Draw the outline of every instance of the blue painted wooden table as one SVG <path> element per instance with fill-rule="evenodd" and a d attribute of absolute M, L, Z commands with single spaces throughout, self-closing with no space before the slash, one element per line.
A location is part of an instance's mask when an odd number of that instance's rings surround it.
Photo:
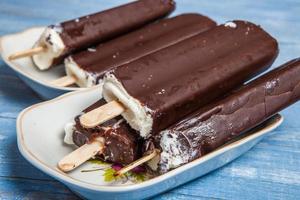
<path fill-rule="evenodd" d="M 260 142 L 256 147 L 232 163 L 201 178 L 154 198 L 158 200 L 165 199 L 300 199 L 300 102 L 282 112 L 285 120 L 282 126 L 274 131 L 273 135 Z M 0 199 L 79 199 L 61 184 L 33 167 L 23 159 L 17 149 L 15 125 L 16 118 L 19 112 L 28 106 L 43 101 L 16 77 L 14 73 L 0 60 Z M 199 12 L 209 16 L 219 23 L 234 19 L 245 19 L 260 24 L 268 31 L 279 40 L 280 48 L 280 54 L 274 65 L 274 67 L 300 55 L 300 2 L 296 0 L 287 0 L 283 1 L 269 0 L 260 1 L 246 0 L 230 0 L 216 1 L 194 0 L 177 0 L 177 10 L 175 14 L 186 12 Z M 120 0 L 58 0 L 54 1 L 48 0 L 41 1 L 33 0 L 0 0 L 0 35 L 17 32 L 30 27 L 50 24 L 77 17 L 89 13 L 112 7 L 127 2 Z"/>

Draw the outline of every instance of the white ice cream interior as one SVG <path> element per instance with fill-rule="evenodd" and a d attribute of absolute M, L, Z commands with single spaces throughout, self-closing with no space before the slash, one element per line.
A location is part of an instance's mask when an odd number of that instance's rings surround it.
<path fill-rule="evenodd" d="M 227 21 L 224 25 L 225 27 L 236 28 L 237 28 L 237 24 L 233 22 L 229 21 L 228 23 Z"/>
<path fill-rule="evenodd" d="M 152 129 L 153 120 L 151 114 L 150 115 L 151 110 L 145 106 L 144 106 L 136 99 L 127 93 L 127 92 L 123 86 L 118 80 L 112 73 L 107 73 L 104 79 L 103 92 L 103 96 L 106 101 L 109 102 L 113 100 L 116 100 L 122 103 L 126 108 L 122 115 L 132 128 L 138 131 L 143 138 L 147 138 Z"/>
<path fill-rule="evenodd" d="M 75 77 L 76 81 L 76 84 L 81 87 L 91 87 L 95 85 L 96 85 L 96 78 L 90 73 L 84 70 L 73 60 L 72 56 L 70 56 L 66 58 L 64 62 L 65 64 L 66 75 Z"/>
<path fill-rule="evenodd" d="M 41 47 L 39 46 L 46 47 L 44 51 L 34 55 L 32 57 L 35 64 L 40 70 L 46 70 L 50 68 L 52 64 L 54 59 L 58 57 L 63 53 L 65 49 L 65 45 L 60 36 L 61 31 L 62 33 L 62 29 L 63 28 L 58 25 L 54 26 L 51 26 L 47 27 L 43 33 L 40 38 L 34 46 L 35 47 Z"/>
<path fill-rule="evenodd" d="M 65 143 L 70 145 L 74 145 L 73 138 L 73 133 L 75 129 L 75 124 L 74 122 L 70 122 L 66 124 L 64 128 L 65 132 L 64 141 Z"/>
<path fill-rule="evenodd" d="M 160 143 L 161 151 L 159 164 L 161 172 L 165 172 L 171 169 L 178 167 L 183 164 L 188 162 L 189 160 L 189 152 L 187 148 L 183 147 L 181 142 L 179 141 L 178 140 L 178 135 L 169 131 L 163 131 L 159 134 L 161 134 L 161 138 Z"/>

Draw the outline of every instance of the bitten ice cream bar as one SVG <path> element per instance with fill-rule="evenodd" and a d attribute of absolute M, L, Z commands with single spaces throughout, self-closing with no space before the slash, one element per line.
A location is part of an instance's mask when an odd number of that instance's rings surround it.
<path fill-rule="evenodd" d="M 66 124 L 65 127 L 65 135 L 64 142 L 68 144 L 74 144 L 79 147 L 83 148 L 88 151 L 91 146 L 92 155 L 88 154 L 87 157 L 84 157 L 86 153 L 75 154 L 73 158 L 71 153 L 71 160 L 64 159 L 60 162 L 58 166 L 64 171 L 69 171 L 75 168 L 89 159 L 93 156 L 96 156 L 106 161 L 125 165 L 130 163 L 138 159 L 141 155 L 141 149 L 142 143 L 141 139 L 134 129 L 132 129 L 121 116 L 117 117 L 106 122 L 96 127 L 89 129 L 84 128 L 80 124 L 77 116 L 74 121 Z M 84 110 L 82 112 L 84 113 L 99 106 L 106 104 L 105 100 L 101 99 Z M 85 148 L 84 146 L 85 145 L 89 148 Z M 74 160 L 79 162 L 73 162 Z"/>
<path fill-rule="evenodd" d="M 65 60 L 66 71 L 67 75 L 74 78 L 77 85 L 84 87 L 89 87 L 101 83 L 104 75 L 107 71 L 124 64 L 129 63 L 139 58 L 179 42 L 216 26 L 216 23 L 207 17 L 197 14 L 184 14 L 168 19 L 163 19 L 155 23 L 150 24 L 139 29 L 104 43 L 100 44 L 94 48 L 89 48 L 86 50 L 70 56 Z"/>
<path fill-rule="evenodd" d="M 74 144 L 78 146 L 93 142 L 93 140 L 99 137 L 103 137 L 104 141 L 104 150 L 100 155 L 104 160 L 115 163 L 124 164 L 128 164 L 132 162 L 137 159 L 140 154 L 139 149 L 140 151 L 141 142 L 139 139 L 138 135 L 126 122 L 122 117 L 119 117 L 112 119 L 101 125 L 91 129 L 86 129 L 79 124 L 78 115 L 73 122 L 66 124 L 65 129 L 66 134 L 65 139 L 66 144 Z M 83 113 L 102 105 L 106 103 L 104 99 L 101 99 L 84 110 L 83 109 Z"/>
<path fill-rule="evenodd" d="M 278 53 L 278 49 L 276 40 L 258 26 L 246 21 L 233 21 L 216 27 L 164 49 L 148 55 L 128 64 L 123 65 L 113 70 L 106 74 L 104 82 L 103 91 L 104 98 L 109 102 L 120 102 L 124 109 L 119 109 L 118 111 L 125 118 L 132 128 L 138 131 L 142 137 L 146 138 L 157 133 L 178 121 L 188 114 L 243 83 L 259 73 L 265 70 L 272 64 Z M 85 126 L 89 123 L 89 112 L 80 118 L 82 124 Z M 94 124 L 97 115 L 93 115 L 92 119 Z M 109 112 L 113 112 L 110 107 Z"/>
<path fill-rule="evenodd" d="M 48 26 L 35 45 L 36 54 L 32 56 L 34 62 L 40 70 L 46 70 L 53 66 L 61 63 L 65 57 L 72 53 L 86 48 L 128 32 L 154 21 L 167 15 L 175 9 L 175 3 L 171 0 L 139 0 L 131 3 L 97 13 L 81 17 L 77 19 L 68 21 L 55 25 Z M 9 58 L 14 60 L 14 55 Z"/>
<path fill-rule="evenodd" d="M 158 170 L 162 173 L 198 158 L 214 150 L 263 122 L 278 112 L 299 100 L 300 98 L 300 59 L 295 59 L 279 67 L 242 87 L 223 99 L 215 102 L 195 112 L 169 128 L 163 131 L 151 140 L 152 145 L 148 143 L 148 148 L 154 147 L 161 149 L 160 158 L 153 160 L 150 165 L 153 169 Z M 157 165 L 154 160 L 159 160 Z"/>

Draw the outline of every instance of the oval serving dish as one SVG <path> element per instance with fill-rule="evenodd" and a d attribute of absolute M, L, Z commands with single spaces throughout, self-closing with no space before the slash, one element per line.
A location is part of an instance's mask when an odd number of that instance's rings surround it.
<path fill-rule="evenodd" d="M 90 169 L 94 169 L 98 164 L 87 162 L 77 169 L 67 174 L 60 171 L 56 166 L 58 161 L 65 155 L 74 150 L 74 147 L 63 144 L 64 131 L 63 128 L 65 123 L 69 122 L 85 108 L 101 98 L 101 92 L 99 86 L 81 91 L 74 92 L 66 94 L 52 100 L 34 105 L 21 112 L 17 120 L 17 129 L 18 147 L 21 153 L 29 162 L 42 171 L 56 179 L 64 184 L 77 194 L 87 199 L 120 199 L 137 199 L 148 198 L 176 187 L 212 171 L 230 162 L 245 153 L 277 127 L 282 123 L 283 119 L 279 114 L 274 116 L 242 137 L 228 144 L 205 156 L 162 175 L 153 178 L 142 182 L 104 182 L 103 171 L 93 171 L 85 173 L 81 170 Z"/>
<path fill-rule="evenodd" d="M 30 49 L 38 39 L 45 28 L 45 27 L 34 27 L 21 32 L 4 36 L 0 38 L 0 53 L 4 61 L 9 67 L 15 71 L 20 78 L 38 94 L 44 99 L 51 99 L 60 95 L 64 93 L 77 90 L 81 90 L 83 88 L 73 87 L 58 87 L 50 84 L 50 81 L 54 80 L 63 76 L 65 76 L 64 68 L 65 67 L 61 65 L 46 71 L 39 71 L 32 61 L 31 57 L 23 58 L 11 61 L 8 60 L 8 57 L 12 54 L 23 50 Z"/>

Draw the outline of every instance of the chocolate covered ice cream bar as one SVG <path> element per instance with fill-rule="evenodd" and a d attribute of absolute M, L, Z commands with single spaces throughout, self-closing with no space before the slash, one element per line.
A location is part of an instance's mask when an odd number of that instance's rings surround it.
<path fill-rule="evenodd" d="M 161 150 L 158 166 L 152 162 L 152 167 L 159 170 L 162 173 L 198 158 L 217 149 L 219 147 L 240 136 L 247 131 L 260 124 L 278 112 L 294 103 L 300 99 L 300 59 L 298 58 L 287 63 L 258 78 L 243 86 L 229 95 L 196 111 L 170 127 L 159 134 L 152 139 L 147 148 L 155 147 Z"/>
<path fill-rule="evenodd" d="M 106 74 L 104 81 L 103 94 L 106 101 L 119 101 L 124 108 L 121 114 L 125 118 L 132 128 L 138 131 L 142 137 L 146 138 L 157 133 L 180 120 L 187 115 L 220 96 L 225 94 L 266 69 L 272 64 L 278 53 L 278 48 L 276 40 L 272 37 L 259 26 L 246 21 L 233 21 L 218 26 L 185 40 L 112 70 Z M 87 121 L 86 115 L 81 118 L 82 125 Z"/>
<path fill-rule="evenodd" d="M 103 124 L 91 129 L 87 129 L 81 126 L 77 116 L 74 120 L 74 122 L 68 123 L 65 127 L 66 134 L 65 137 L 65 142 L 68 144 L 74 144 L 79 147 L 85 144 L 91 143 L 96 139 L 103 138 L 104 148 L 97 156 L 102 159 L 109 162 L 121 164 L 128 164 L 132 162 L 138 158 L 141 154 L 141 148 L 142 142 L 136 131 L 131 128 L 122 117 L 118 117 L 108 121 Z M 93 104 L 83 111 L 83 113 L 88 111 L 94 108 L 105 104 L 106 102 L 102 99 Z"/>
<path fill-rule="evenodd" d="M 163 19 L 155 23 L 150 24 L 139 29 L 104 43 L 102 43 L 93 48 L 89 48 L 85 51 L 74 54 L 65 59 L 65 64 L 67 75 L 75 78 L 76 84 L 82 87 L 89 87 L 101 83 L 105 73 L 115 67 L 129 63 L 142 57 L 179 42 L 216 26 L 216 23 L 207 17 L 197 14 L 184 14 L 167 19 Z"/>
<path fill-rule="evenodd" d="M 173 0 L 139 0 L 117 7 L 75 19 L 58 24 L 48 26 L 42 34 L 40 38 L 34 46 L 35 52 L 36 54 L 32 56 L 34 62 L 40 70 L 45 70 L 62 62 L 64 58 L 70 54 L 116 37 L 141 27 L 146 24 L 166 16 L 175 9 L 175 4 Z M 19 58 L 15 55 L 11 55 L 10 59 Z"/>

